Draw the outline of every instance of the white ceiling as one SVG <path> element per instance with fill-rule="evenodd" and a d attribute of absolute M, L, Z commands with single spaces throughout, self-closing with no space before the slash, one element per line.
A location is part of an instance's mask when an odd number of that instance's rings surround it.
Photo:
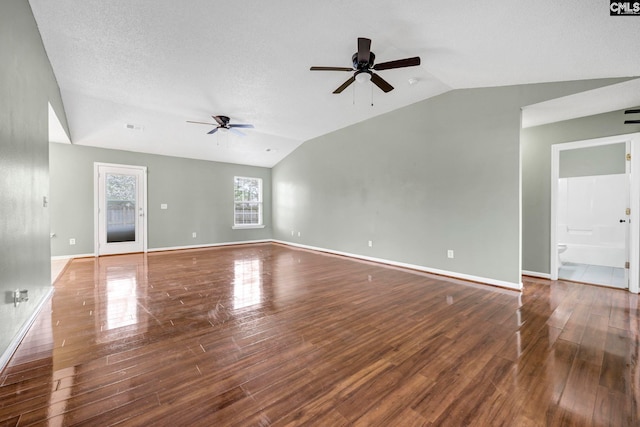
<path fill-rule="evenodd" d="M 77 144 L 270 167 L 307 140 L 452 89 L 640 75 L 640 61 L 636 44 L 640 37 L 640 17 L 610 17 L 606 0 L 497 0 L 450 2 L 427 0 L 382 1 L 378 0 L 291 0 L 226 2 L 210 0 L 29 0 L 60 87 L 73 142 Z M 420 55 L 422 66 L 379 72 L 396 89 L 386 94 L 367 84 L 354 84 L 338 96 L 330 93 L 351 76 L 345 72 L 310 72 L 309 66 L 349 66 L 358 36 L 370 38 L 377 63 Z M 226 131 L 207 136 L 208 126 L 189 123 L 185 120 L 208 121 L 211 115 L 230 115 L 232 123 L 254 123 L 243 138 Z M 131 131 L 127 123 L 141 129 Z M 410 86 L 411 77 L 419 82 Z"/>

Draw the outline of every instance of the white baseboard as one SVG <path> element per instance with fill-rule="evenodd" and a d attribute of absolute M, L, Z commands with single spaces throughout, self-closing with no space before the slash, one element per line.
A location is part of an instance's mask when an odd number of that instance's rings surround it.
<path fill-rule="evenodd" d="M 324 252 L 359 259 L 391 265 L 449 277 L 474 282 L 481 283 L 504 288 L 521 291 L 523 287 L 522 282 L 518 283 L 509 282 L 476 276 L 417 265 L 393 261 L 385 259 L 338 251 L 317 247 L 278 240 L 272 240 L 273 242 L 296 247 Z"/>
<path fill-rule="evenodd" d="M 156 252 L 169 251 L 191 249 L 201 249 L 214 247 L 246 244 L 261 243 L 268 243 L 274 241 L 271 239 L 264 239 L 260 240 L 241 241 L 231 242 L 226 242 L 210 244 L 193 245 L 183 246 L 168 247 L 148 249 L 147 252 Z"/>
<path fill-rule="evenodd" d="M 54 291 L 52 286 L 47 293 L 42 299 L 27 321 L 22 326 L 14 338 L 10 343 L 8 347 L 0 357 L 0 372 L 3 371 L 18 347 L 28 332 L 45 304 L 51 297 Z"/>
<path fill-rule="evenodd" d="M 51 258 L 52 261 L 63 260 L 69 260 L 73 259 L 80 258 L 94 257 L 96 255 L 94 253 L 90 253 L 88 254 L 75 254 L 71 255 L 53 256 Z"/>
<path fill-rule="evenodd" d="M 167 247 L 155 248 L 147 249 L 147 252 L 157 252 L 178 250 L 206 248 L 213 247 L 235 245 L 243 244 L 260 243 L 266 243 L 274 241 L 270 239 L 263 239 L 261 240 L 240 241 L 230 242 L 226 242 L 209 244 L 205 244 L 181 246 Z M 95 253 L 88 253 L 86 254 L 76 254 L 70 255 L 52 256 L 51 259 L 52 261 L 61 260 L 67 260 L 79 258 L 96 257 Z"/>
<path fill-rule="evenodd" d="M 194 249 L 202 249 L 214 247 L 258 243 L 267 243 L 272 242 L 312 250 L 323 252 L 390 265 L 454 278 L 479 283 L 520 291 L 523 287 L 522 282 L 518 283 L 509 282 L 444 270 L 418 265 L 400 262 L 379 258 L 350 253 L 285 241 L 273 239 L 263 239 L 257 240 L 226 242 L 207 244 L 167 247 L 147 249 L 147 252 L 157 252 Z M 84 254 L 80 255 L 60 256 L 52 257 L 52 260 L 61 259 L 67 259 L 96 256 L 94 254 Z M 542 273 L 523 271 L 522 274 L 535 277 L 546 278 L 550 278 L 550 275 L 546 275 Z"/>
<path fill-rule="evenodd" d="M 523 270 L 522 273 L 522 275 L 546 279 L 551 279 L 551 275 L 547 273 L 542 273 L 538 272 L 528 271 Z"/>

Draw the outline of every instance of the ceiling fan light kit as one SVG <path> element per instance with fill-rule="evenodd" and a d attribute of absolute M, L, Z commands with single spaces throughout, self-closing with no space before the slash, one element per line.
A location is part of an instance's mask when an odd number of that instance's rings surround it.
<path fill-rule="evenodd" d="M 310 71 L 340 71 L 355 72 L 352 76 L 332 93 L 339 94 L 355 81 L 360 83 L 364 82 L 371 81 L 385 93 L 389 92 L 395 88 L 373 71 L 377 71 L 415 66 L 420 65 L 420 57 L 414 57 L 391 61 L 375 64 L 375 54 L 370 50 L 371 40 L 366 38 L 358 38 L 358 51 L 352 55 L 353 68 L 343 67 L 311 66 Z"/>
<path fill-rule="evenodd" d="M 370 72 L 360 71 L 355 73 L 355 78 L 356 82 L 361 83 L 366 83 L 370 81 L 372 76 Z"/>

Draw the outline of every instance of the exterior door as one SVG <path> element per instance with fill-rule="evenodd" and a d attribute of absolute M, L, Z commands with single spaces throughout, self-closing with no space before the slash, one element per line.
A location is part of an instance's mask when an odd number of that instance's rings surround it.
<path fill-rule="evenodd" d="M 96 254 L 101 255 L 146 252 L 146 168 L 135 166 L 100 164 L 95 164 L 96 180 Z"/>

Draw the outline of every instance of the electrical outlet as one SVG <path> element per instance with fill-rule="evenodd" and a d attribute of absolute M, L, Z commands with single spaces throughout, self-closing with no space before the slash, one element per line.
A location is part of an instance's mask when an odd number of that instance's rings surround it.
<path fill-rule="evenodd" d="M 454 257 L 454 251 L 452 250 L 448 250 L 447 253 L 447 257 L 453 259 Z"/>
<path fill-rule="evenodd" d="M 75 245 L 76 243 L 76 239 L 74 238 L 70 238 L 69 241 L 69 245 Z"/>
<path fill-rule="evenodd" d="M 295 232 L 294 230 L 291 230 L 291 236 L 294 236 Z"/>
<path fill-rule="evenodd" d="M 301 236 L 301 232 L 299 230 L 297 233 L 298 238 L 299 237 Z"/>
<path fill-rule="evenodd" d="M 160 207 L 163 211 L 164 210 L 168 209 L 168 205 L 163 203 L 163 204 L 160 205 Z"/>
<path fill-rule="evenodd" d="M 373 246 L 373 242 L 374 241 L 370 240 L 368 242 L 368 247 L 372 247 Z"/>
<path fill-rule="evenodd" d="M 196 238 L 197 237 L 197 233 L 195 232 L 192 233 L 192 238 Z"/>

